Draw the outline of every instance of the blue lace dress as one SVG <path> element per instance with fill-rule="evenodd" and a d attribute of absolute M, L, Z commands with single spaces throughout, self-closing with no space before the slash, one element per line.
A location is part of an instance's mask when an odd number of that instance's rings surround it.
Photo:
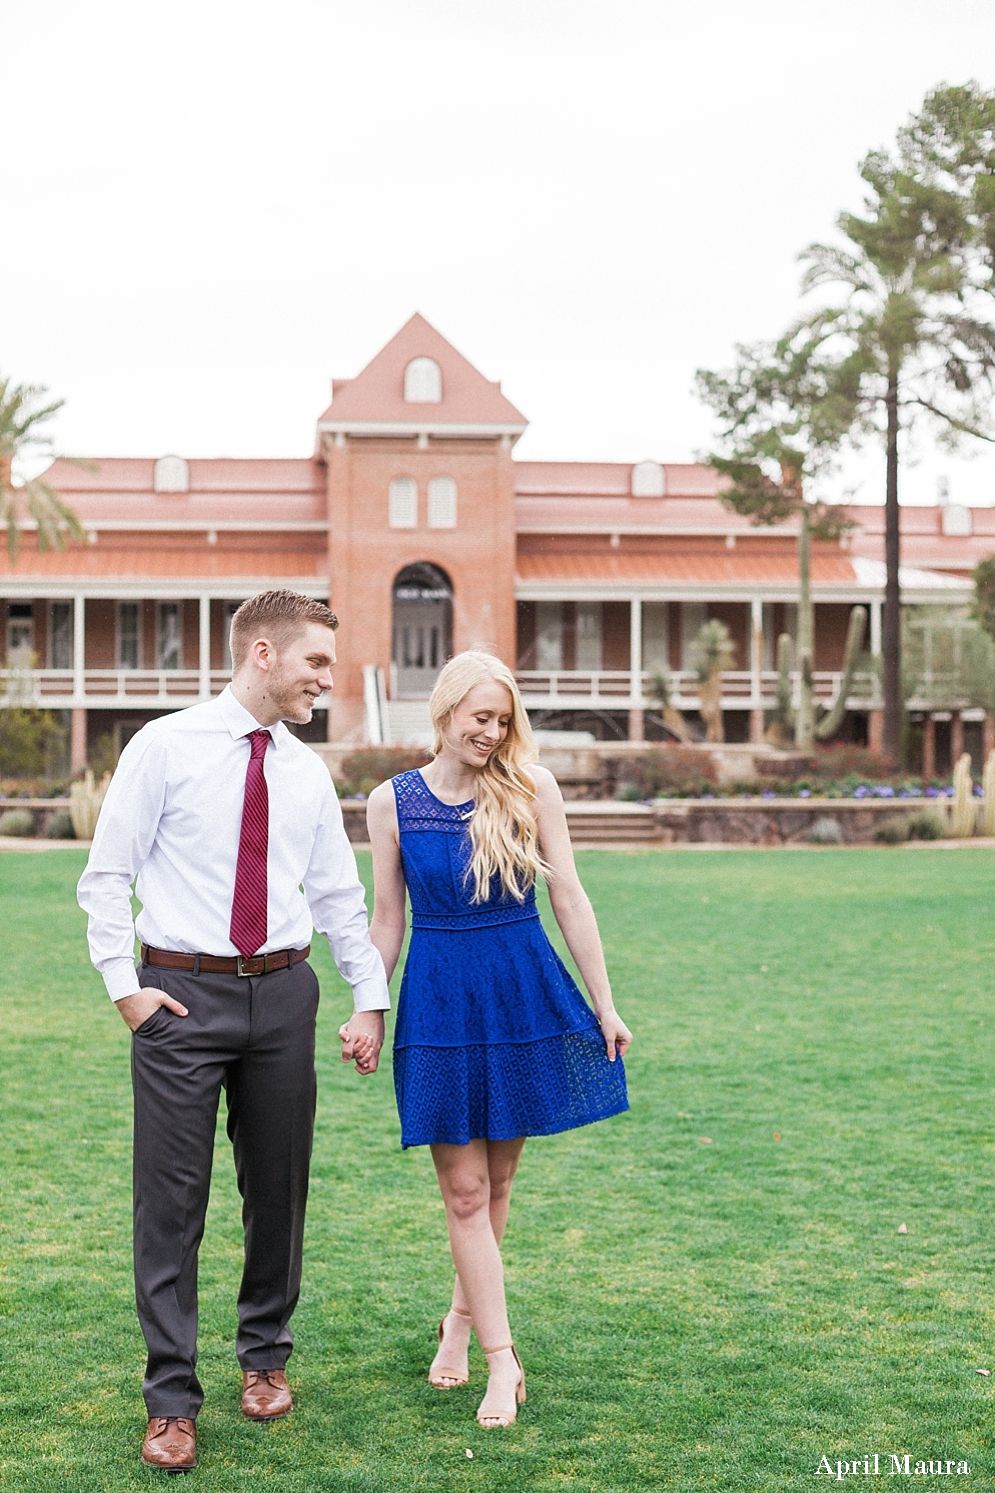
<path fill-rule="evenodd" d="M 468 823 L 474 804 L 447 805 L 433 795 L 418 770 L 394 777 L 402 863 L 412 909 L 411 936 L 398 1004 L 393 1060 L 402 1147 L 443 1142 L 463 1145 L 473 1138 L 502 1139 L 555 1133 L 602 1119 L 628 1109 L 623 1063 L 609 1062 L 597 1020 L 547 938 L 537 911 L 534 887 L 519 904 L 494 880 L 489 901 L 473 905 L 466 875 L 470 849 Z"/>

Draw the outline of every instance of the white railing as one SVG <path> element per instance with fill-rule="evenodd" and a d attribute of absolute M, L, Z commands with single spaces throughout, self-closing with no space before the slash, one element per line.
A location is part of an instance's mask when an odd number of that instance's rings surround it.
<path fill-rule="evenodd" d="M 82 673 L 82 693 L 77 693 L 75 672 L 70 669 L 0 669 L 0 705 L 31 705 L 55 708 L 76 704 L 90 706 L 125 705 L 136 709 L 144 705 L 172 705 L 189 704 L 206 697 L 201 692 L 200 670 L 86 669 Z M 209 696 L 218 695 L 230 680 L 230 671 L 212 670 L 209 677 Z"/>
<path fill-rule="evenodd" d="M 648 671 L 634 677 L 628 670 L 523 670 L 516 674 L 523 700 L 530 708 L 555 709 L 581 708 L 616 709 L 653 707 L 647 693 L 652 680 Z M 777 671 L 726 671 L 723 675 L 722 705 L 724 709 L 775 708 L 779 678 Z M 694 671 L 676 670 L 669 673 L 673 705 L 678 709 L 700 709 L 699 681 Z M 880 705 L 877 675 L 858 672 L 852 680 L 849 699 L 855 709 Z M 828 707 L 835 703 L 842 683 L 843 671 L 815 671 L 812 678 L 816 701 Z M 797 705 L 800 694 L 800 674 L 792 673 L 793 698 Z"/>

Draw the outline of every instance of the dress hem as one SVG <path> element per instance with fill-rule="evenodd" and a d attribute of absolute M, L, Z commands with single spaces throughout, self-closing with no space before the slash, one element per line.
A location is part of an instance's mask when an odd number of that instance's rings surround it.
<path fill-rule="evenodd" d="M 474 1139 L 498 1141 L 533 1138 L 562 1133 L 566 1131 L 587 1126 L 629 1111 L 630 1105 L 626 1102 L 620 1106 L 599 1114 L 580 1119 L 573 1118 L 562 1123 L 512 1134 L 471 1135 L 457 1139 L 440 1136 L 418 1140 L 406 1139 L 402 1136 L 400 1149 L 404 1150 L 420 1146 L 439 1144 L 465 1145 Z"/>

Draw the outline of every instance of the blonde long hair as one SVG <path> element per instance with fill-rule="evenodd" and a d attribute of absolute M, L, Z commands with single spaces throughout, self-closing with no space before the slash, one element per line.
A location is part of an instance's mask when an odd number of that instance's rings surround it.
<path fill-rule="evenodd" d="M 493 681 L 506 687 L 512 700 L 508 733 L 476 775 L 475 809 L 470 824 L 472 851 L 467 876 L 474 881 L 473 902 L 489 901 L 492 876 L 499 874 L 503 889 L 520 904 L 539 874 L 549 877 L 552 872 L 539 853 L 535 782 L 528 768 L 539 755 L 513 673 L 502 661 L 480 648 L 457 654 L 442 669 L 428 704 L 434 731 L 433 754 L 441 754 L 453 713 L 474 686 Z"/>

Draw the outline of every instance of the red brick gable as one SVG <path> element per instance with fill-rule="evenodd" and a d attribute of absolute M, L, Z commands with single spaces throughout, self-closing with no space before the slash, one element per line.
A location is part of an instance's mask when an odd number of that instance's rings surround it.
<path fill-rule="evenodd" d="M 502 393 L 499 383 L 486 380 L 454 347 L 420 315 L 416 313 L 354 379 L 333 381 L 333 402 L 319 419 L 319 429 L 372 425 L 408 425 L 418 429 L 427 425 L 488 426 L 520 431 L 528 421 Z M 442 370 L 442 400 L 437 403 L 409 403 L 404 401 L 404 372 L 409 362 L 418 357 L 432 358 Z"/>

